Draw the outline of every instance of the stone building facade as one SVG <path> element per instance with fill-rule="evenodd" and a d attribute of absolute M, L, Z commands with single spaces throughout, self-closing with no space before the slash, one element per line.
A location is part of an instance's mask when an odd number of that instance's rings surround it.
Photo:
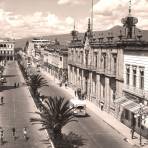
<path fill-rule="evenodd" d="M 147 78 L 148 72 L 148 42 L 143 40 L 142 39 L 142 35 L 140 30 L 136 28 L 137 21 L 139 20 L 131 15 L 131 9 L 129 9 L 129 13 L 127 17 L 123 18 L 121 21 L 123 24 L 123 30 L 119 32 L 118 38 L 114 39 L 113 34 L 109 33 L 107 37 L 101 36 L 94 38 L 93 33 L 90 26 L 90 21 L 89 19 L 88 27 L 87 31 L 84 36 L 84 39 L 80 40 L 78 38 L 78 32 L 74 29 L 72 32 L 72 39 L 69 45 L 68 54 L 68 77 L 69 83 L 76 91 L 77 89 L 81 90 L 81 94 L 85 94 L 87 99 L 95 103 L 99 107 L 104 110 L 113 115 L 123 123 L 129 127 L 134 128 L 139 132 L 142 130 L 142 134 L 148 137 L 148 82 Z M 141 117 L 135 118 L 141 108 L 140 103 L 143 105 L 142 110 Z M 142 121 L 139 119 L 142 118 Z"/>
<path fill-rule="evenodd" d="M 111 35 L 107 37 L 106 41 L 104 37 L 97 38 L 93 38 L 93 33 L 90 27 L 90 19 L 88 23 L 88 28 L 83 41 L 79 40 L 78 41 L 77 32 L 74 30 L 72 33 L 73 38 L 69 46 L 68 55 L 68 77 L 69 82 L 74 88 L 75 89 L 81 89 L 81 93 L 83 94 L 84 93 L 89 100 L 95 103 L 99 107 L 103 106 L 103 109 L 107 111 L 108 112 L 115 114 L 115 108 L 114 103 L 115 97 L 119 97 L 122 95 L 123 75 L 123 49 L 119 47 L 117 42 L 113 41 L 113 37 Z"/>
<path fill-rule="evenodd" d="M 11 60 L 14 60 L 15 56 L 14 50 L 15 42 L 12 40 L 0 40 L 0 60 L 1 62 L 5 60 L 9 60 L 7 61 Z"/>
<path fill-rule="evenodd" d="M 67 65 L 68 55 L 68 47 L 64 45 L 61 45 L 57 40 L 53 43 L 48 45 L 44 50 L 44 58 L 43 60 L 44 64 L 44 68 L 49 74 L 50 75 L 58 79 L 63 83 L 65 83 L 66 82 L 68 78 L 67 79 L 68 74 L 67 71 L 68 63 Z"/>

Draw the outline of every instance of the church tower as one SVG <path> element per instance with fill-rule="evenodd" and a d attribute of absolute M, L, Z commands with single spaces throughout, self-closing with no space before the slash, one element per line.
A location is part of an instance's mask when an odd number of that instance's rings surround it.
<path fill-rule="evenodd" d="M 132 16 L 131 13 L 131 0 L 129 2 L 129 13 L 127 17 L 123 18 L 122 18 L 121 22 L 123 23 L 123 26 L 125 30 L 125 35 L 126 39 L 135 39 L 136 37 L 135 28 L 136 30 L 136 24 L 138 23 L 138 19 L 137 18 Z"/>

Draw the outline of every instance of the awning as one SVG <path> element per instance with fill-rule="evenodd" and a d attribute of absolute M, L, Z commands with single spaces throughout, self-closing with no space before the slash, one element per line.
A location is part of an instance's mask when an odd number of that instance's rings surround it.
<path fill-rule="evenodd" d="M 127 99 L 125 97 L 121 97 L 119 98 L 114 100 L 114 103 L 119 104 L 120 104 L 126 101 Z"/>
<path fill-rule="evenodd" d="M 139 109 L 140 109 L 140 105 L 137 103 L 131 100 L 126 100 L 125 102 L 121 103 L 121 106 L 130 111 L 134 113 L 138 113 Z M 148 106 L 144 106 L 143 109 L 143 113 L 147 113 L 148 115 Z"/>
<path fill-rule="evenodd" d="M 133 102 L 133 101 L 127 99 L 127 100 L 120 105 L 123 107 L 124 107 Z"/>
<path fill-rule="evenodd" d="M 121 103 L 121 106 L 130 111 L 134 113 L 137 113 L 138 109 L 139 111 L 140 105 L 139 104 L 131 100 L 128 100 L 128 98 L 125 102 Z"/>
<path fill-rule="evenodd" d="M 135 102 L 130 100 L 131 102 L 130 103 L 125 105 L 124 108 L 125 108 L 134 113 L 138 110 L 139 110 L 140 107 L 139 104 L 138 104 Z"/>

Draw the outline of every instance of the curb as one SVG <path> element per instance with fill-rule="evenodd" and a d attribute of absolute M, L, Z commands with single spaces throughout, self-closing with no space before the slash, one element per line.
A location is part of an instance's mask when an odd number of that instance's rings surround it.
<path fill-rule="evenodd" d="M 141 146 L 138 145 L 136 144 L 131 139 L 125 137 L 125 135 L 122 134 L 119 130 L 114 127 L 110 124 L 108 122 L 99 116 L 102 121 L 104 121 L 107 125 L 109 125 L 112 129 L 114 129 L 118 134 L 122 135 L 124 137 L 123 139 L 125 142 L 127 142 L 133 146 L 135 146 L 135 147 L 140 148 Z M 67 91 L 64 87 L 61 87 L 61 89 L 63 89 L 65 92 L 69 93 L 71 96 L 72 94 L 70 94 L 70 92 Z M 53 81 L 52 77 L 49 77 L 52 80 L 55 85 L 58 85 L 56 81 Z M 90 109 L 93 113 L 95 113 L 95 115 L 97 115 L 98 116 L 98 114 L 94 112 L 91 108 Z M 69 89 L 71 89 L 71 87 L 68 87 Z M 47 74 L 46 74 L 48 76 Z M 50 75 L 50 74 L 49 74 Z M 89 100 L 88 101 L 89 101 Z M 89 103 L 89 102 L 88 103 Z"/>
<path fill-rule="evenodd" d="M 19 66 L 17 61 L 16 63 L 17 65 L 20 71 L 19 70 L 21 77 L 22 80 L 25 84 L 26 82 L 23 76 L 22 71 L 21 71 Z M 32 97 L 31 93 L 27 85 L 26 88 L 26 89 L 29 93 L 33 101 L 35 106 L 34 107 L 38 110 L 35 103 L 33 98 Z M 49 145 L 49 148 L 55 148 L 55 147 L 51 139 L 49 138 L 51 140 L 49 141 L 51 145 Z M 48 130 L 45 130 L 47 134 L 47 136 L 50 137 L 47 131 Z"/>

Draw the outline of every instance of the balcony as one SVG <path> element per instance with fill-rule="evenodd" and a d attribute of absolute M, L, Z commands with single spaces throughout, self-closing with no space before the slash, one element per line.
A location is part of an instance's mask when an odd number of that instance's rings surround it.
<path fill-rule="evenodd" d="M 105 75 L 109 76 L 110 77 L 116 77 L 116 70 L 109 70 L 105 69 Z"/>
<path fill-rule="evenodd" d="M 126 85 L 125 84 L 123 90 L 126 92 L 128 92 L 135 95 L 139 97 L 143 97 L 147 98 L 148 96 L 148 92 L 142 89 L 137 88 L 132 86 Z"/>
<path fill-rule="evenodd" d="M 94 65 L 83 64 L 73 60 L 68 60 L 68 64 L 70 64 L 78 67 L 82 69 L 85 69 L 91 71 L 97 72 L 97 73 L 105 75 L 111 77 L 116 77 L 116 71 L 114 70 L 110 70 L 99 68 L 98 68 Z"/>

